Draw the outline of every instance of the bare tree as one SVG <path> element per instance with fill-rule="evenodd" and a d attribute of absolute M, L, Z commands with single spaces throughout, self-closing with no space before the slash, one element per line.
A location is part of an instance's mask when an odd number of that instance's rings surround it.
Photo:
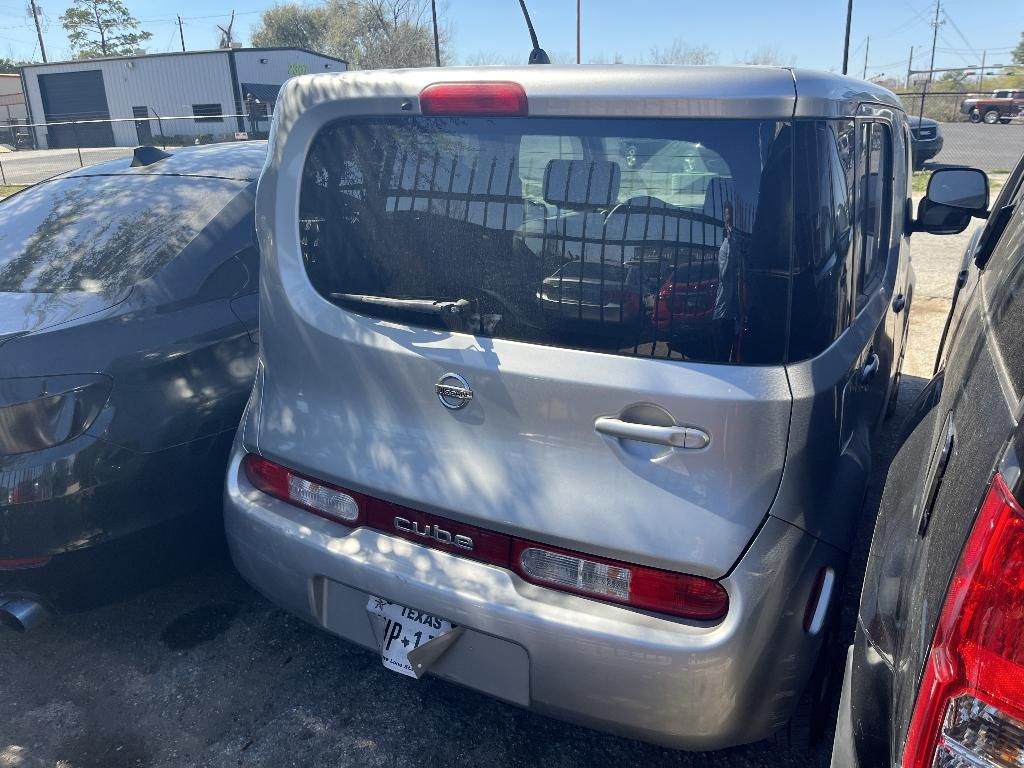
<path fill-rule="evenodd" d="M 518 59 L 512 56 L 500 54 L 493 51 L 478 51 L 474 53 L 466 56 L 463 63 L 469 66 L 506 65 L 513 65 L 523 63 L 522 57 Z"/>
<path fill-rule="evenodd" d="M 669 65 L 712 65 L 718 63 L 718 54 L 705 44 L 694 46 L 676 38 L 669 47 L 662 49 L 654 45 L 650 50 L 650 63 Z"/>
<path fill-rule="evenodd" d="M 792 56 L 787 59 L 776 46 L 764 45 L 757 49 L 752 53 L 746 52 L 739 63 L 751 65 L 782 66 L 794 66 L 796 63 L 796 57 Z"/>
<path fill-rule="evenodd" d="M 611 64 L 624 64 L 624 58 L 620 53 L 616 52 L 610 57 L 602 51 L 588 58 L 587 63 L 592 64 L 604 65 Z"/>

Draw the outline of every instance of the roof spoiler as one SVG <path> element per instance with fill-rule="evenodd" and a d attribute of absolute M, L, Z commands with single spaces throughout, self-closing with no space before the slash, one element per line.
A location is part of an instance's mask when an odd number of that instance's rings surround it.
<path fill-rule="evenodd" d="M 148 166 L 170 157 L 171 154 L 152 146 L 138 146 L 133 153 L 133 159 L 129 167 L 139 167 Z"/>

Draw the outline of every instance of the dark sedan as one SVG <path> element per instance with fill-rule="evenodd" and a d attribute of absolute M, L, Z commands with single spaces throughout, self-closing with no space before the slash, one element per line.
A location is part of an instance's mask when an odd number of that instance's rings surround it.
<path fill-rule="evenodd" d="M 251 386 L 257 362 L 258 251 L 254 231 L 255 183 L 266 154 L 265 142 L 188 148 L 168 155 L 148 147 L 134 155 L 50 179 L 0 202 L 0 618 L 22 630 L 47 611 L 86 609 L 141 587 L 216 550 L 221 540 L 220 493 L 229 449 Z"/>
<path fill-rule="evenodd" d="M 908 120 L 910 124 L 913 168 L 917 170 L 923 169 L 924 163 L 935 158 L 942 150 L 944 141 L 938 121 L 928 118 L 909 114 Z"/>

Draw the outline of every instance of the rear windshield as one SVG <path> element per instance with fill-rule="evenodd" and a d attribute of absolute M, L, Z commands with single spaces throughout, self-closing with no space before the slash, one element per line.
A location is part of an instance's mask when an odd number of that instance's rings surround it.
<path fill-rule="evenodd" d="M 156 273 L 180 252 L 248 183 L 219 179 L 146 175 L 60 178 L 25 190 L 0 203 L 0 292 L 82 292 L 115 294 Z"/>
<path fill-rule="evenodd" d="M 411 118 L 338 121 L 317 136 L 306 159 L 301 190 L 299 222 L 304 261 L 312 284 L 321 295 L 351 311 L 378 318 L 505 339 L 630 355 L 736 363 L 779 363 L 784 359 L 787 315 L 791 204 L 790 127 L 784 123 L 744 120 L 509 118 Z"/>

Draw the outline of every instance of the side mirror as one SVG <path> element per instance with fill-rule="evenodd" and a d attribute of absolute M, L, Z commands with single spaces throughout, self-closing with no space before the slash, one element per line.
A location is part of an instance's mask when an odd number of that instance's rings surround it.
<path fill-rule="evenodd" d="M 946 168 L 937 170 L 930 177 L 926 194 L 919 204 L 914 230 L 937 234 L 956 234 L 965 230 L 972 217 L 986 218 L 988 214 L 989 188 L 987 175 L 982 171 L 972 168 Z"/>

